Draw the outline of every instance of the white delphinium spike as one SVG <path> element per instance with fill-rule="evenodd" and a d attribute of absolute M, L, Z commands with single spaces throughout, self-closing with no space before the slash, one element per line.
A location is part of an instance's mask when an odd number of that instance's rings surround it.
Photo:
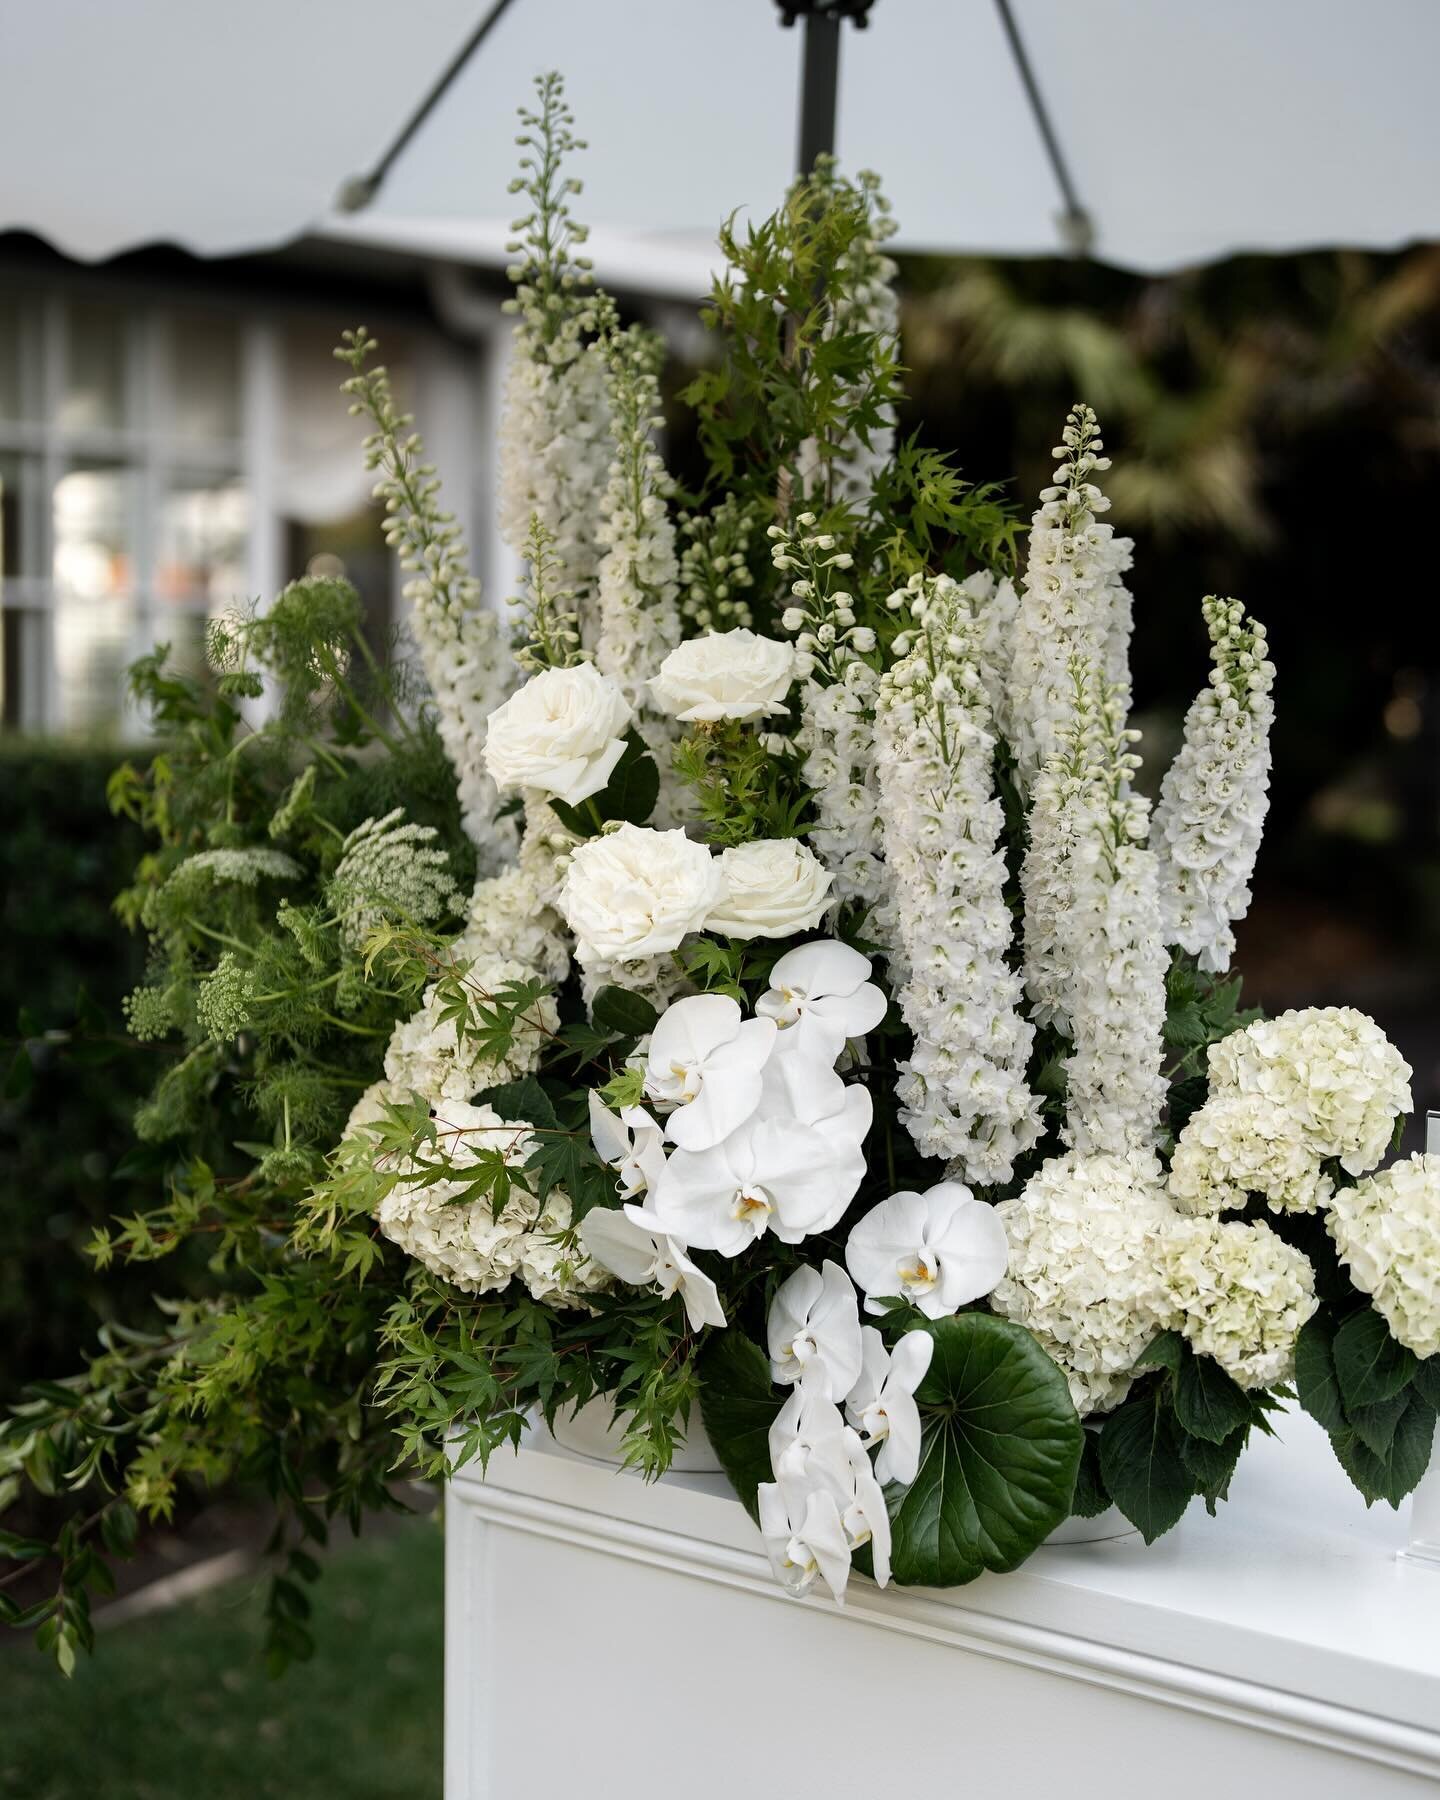
<path fill-rule="evenodd" d="M 602 347 L 590 339 L 607 310 L 593 289 L 588 259 L 578 253 L 588 233 L 573 217 L 568 202 L 581 183 L 559 173 L 566 156 L 584 146 L 574 135 L 559 76 L 538 77 L 539 112 L 521 111 L 521 174 L 511 184 L 511 192 L 524 194 L 533 210 L 513 223 L 516 237 L 507 247 L 519 259 L 509 272 L 517 291 L 505 307 L 518 315 L 505 381 L 499 440 L 501 463 L 499 516 L 502 538 L 522 556 L 531 520 L 537 516 L 552 536 L 558 585 L 575 598 L 588 641 L 593 641 L 596 580 L 602 551 L 599 539 L 600 503 L 613 453 L 607 373 Z"/>
<path fill-rule="evenodd" d="M 997 578 L 993 572 L 981 569 L 960 583 L 960 589 L 980 627 L 977 667 L 988 697 L 992 716 L 998 726 L 1003 723 L 1015 645 L 1015 630 L 1020 604 L 1019 595 L 1010 577 Z"/>
<path fill-rule="evenodd" d="M 1274 670 L 1263 625 L 1245 617 L 1240 602 L 1211 596 L 1202 602 L 1213 664 L 1207 688 L 1196 697 L 1187 714 L 1182 748 L 1164 777 L 1151 836 L 1160 860 L 1160 895 L 1165 941 L 1198 956 L 1201 968 L 1218 973 L 1229 968 L 1235 945 L 1232 922 L 1245 916 L 1251 897 L 1249 888 L 1268 806 Z"/>
<path fill-rule="evenodd" d="M 1004 894 L 1003 807 L 995 792 L 990 707 L 978 665 L 982 631 L 958 585 L 945 577 L 913 580 L 903 593 L 911 625 L 896 642 L 906 646 L 881 680 L 874 727 L 885 857 L 893 888 L 892 923 L 902 984 L 896 998 L 915 1039 L 911 1059 L 900 1068 L 901 1116 L 922 1152 L 946 1159 L 964 1178 L 986 1186 L 1009 1181 L 1015 1158 L 1037 1141 L 1040 1104 L 1026 1084 L 1026 1067 L 1035 1030 L 1020 1014 L 1021 982 L 1006 960 L 1013 925 Z"/>
<path fill-rule="evenodd" d="M 516 669 L 503 643 L 499 618 L 482 605 L 479 583 L 469 574 L 466 547 L 453 515 L 439 507 L 440 483 L 408 416 L 398 412 L 384 365 L 366 366 L 375 345 L 362 328 L 346 335 L 338 356 L 355 372 L 342 388 L 352 399 L 351 412 L 368 416 L 376 428 L 365 442 L 366 466 L 379 472 L 374 495 L 385 503 L 385 536 L 409 577 L 403 592 L 411 607 L 410 625 L 435 705 L 440 735 L 456 775 L 463 827 L 475 847 L 482 875 L 502 867 L 515 851 L 515 828 L 509 820 L 496 819 L 497 793 L 480 757 L 487 718 L 512 687 Z"/>
<path fill-rule="evenodd" d="M 1042 506 L 1033 516 L 1027 565 L 1017 617 L 1006 701 L 999 713 L 1000 729 L 1014 750 L 1022 782 L 1032 785 L 1057 747 L 1059 735 L 1072 717 L 1074 700 L 1071 663 L 1077 657 L 1102 667 L 1111 686 L 1128 692 L 1129 597 L 1119 578 L 1130 562 L 1130 541 L 1113 537 L 1113 527 L 1098 518 L 1110 504 L 1092 478 L 1109 467 L 1093 409 L 1078 404 L 1066 418 L 1053 484 L 1041 491 Z"/>
<path fill-rule="evenodd" d="M 616 452 L 604 494 L 599 540 L 606 550 L 599 568 L 599 627 L 595 660 L 602 671 L 616 680 L 638 713 L 648 702 L 646 683 L 680 641 L 675 528 L 666 508 L 672 485 L 653 439 L 661 423 L 658 366 L 664 348 L 654 334 L 637 328 L 613 338 L 609 351 L 610 390 Z"/>
<path fill-rule="evenodd" d="M 853 567 L 853 559 L 832 534 L 816 533 L 816 515 L 802 512 L 796 520 L 797 536 L 776 525 L 769 528 L 774 566 L 790 579 L 790 602 L 782 616 L 783 629 L 795 633 L 801 721 L 795 738 L 804 756 L 803 777 L 813 794 L 819 822 L 810 834 L 815 850 L 834 877 L 834 895 L 839 902 L 855 899 L 874 909 L 888 891 L 882 855 L 874 733 L 874 708 L 880 677 L 867 659 L 875 649 L 874 632 L 856 624 L 852 595 L 837 585 L 837 575 Z"/>
<path fill-rule="evenodd" d="M 570 955 L 562 921 L 556 907 L 566 859 L 576 842 L 547 803 L 533 792 L 525 796 L 525 829 L 517 865 L 497 876 L 478 880 L 471 896 L 466 926 L 454 947 L 456 956 L 486 962 L 500 958 L 522 964 L 533 973 L 558 986 L 569 973 Z"/>
<path fill-rule="evenodd" d="M 1158 858 L 1146 845 L 1148 803 L 1129 789 L 1140 759 L 1129 748 L 1138 735 L 1125 729 L 1122 697 L 1102 683 L 1092 670 L 1080 687 L 1096 694 L 1082 729 L 1092 737 L 1088 804 L 1082 801 L 1074 817 L 1075 833 L 1068 860 L 1067 898 L 1057 923 L 1060 960 L 1068 975 L 1065 992 L 1073 1050 L 1067 1060 L 1066 1143 L 1080 1153 L 1122 1154 L 1154 1148 L 1166 1092 L 1162 1069 L 1168 959 L 1160 923 Z"/>

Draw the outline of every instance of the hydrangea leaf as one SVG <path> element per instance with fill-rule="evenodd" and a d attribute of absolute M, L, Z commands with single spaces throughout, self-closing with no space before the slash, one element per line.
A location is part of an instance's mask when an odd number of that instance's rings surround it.
<path fill-rule="evenodd" d="M 1253 1411 L 1252 1401 L 1227 1372 L 1210 1357 L 1191 1353 L 1183 1359 L 1174 1384 L 1174 1404 L 1177 1421 L 1185 1434 L 1220 1445 L 1251 1422 Z"/>
<path fill-rule="evenodd" d="M 1435 1411 L 1416 1394 L 1406 1395 L 1406 1404 L 1396 1424 L 1387 1452 L 1382 1456 L 1376 1454 L 1355 1431 L 1347 1430 L 1332 1434 L 1331 1441 L 1339 1462 L 1368 1505 L 1382 1499 L 1395 1508 L 1418 1484 L 1429 1466 L 1436 1418 Z"/>
<path fill-rule="evenodd" d="M 1365 1307 L 1346 1320 L 1335 1334 L 1334 1347 L 1336 1375 L 1347 1411 L 1389 1400 L 1408 1384 L 1418 1364 L 1414 1354 L 1393 1339 L 1383 1319 L 1371 1307 Z"/>
<path fill-rule="evenodd" d="M 1104 1422 L 1100 1450 L 1102 1476 L 1115 1504 L 1140 1531 L 1148 1544 L 1178 1523 L 1197 1488 L 1183 1458 L 1181 1438 L 1162 1386 L 1156 1383 L 1135 1394 Z"/>
<path fill-rule="evenodd" d="M 908 1489 L 891 1489 L 893 1572 L 899 1583 L 945 1586 L 967 1583 L 985 1572 L 1015 1569 L 1070 1513 L 1082 1453 L 1083 1432 L 1063 1375 L 1026 1330 L 1009 1321 L 975 1311 L 931 1323 L 935 1348 L 929 1372 L 916 1393 L 924 1426 L 918 1475 Z"/>
<path fill-rule="evenodd" d="M 697 1364 L 702 1421 L 723 1469 L 752 1518 L 757 1514 L 756 1488 L 773 1478 L 767 1434 L 783 1404 L 773 1385 L 768 1357 L 755 1343 L 733 1327 L 713 1334 Z"/>
<path fill-rule="evenodd" d="M 1296 1389 L 1301 1406 L 1328 1432 L 1333 1433 L 1345 1429 L 1345 1412 L 1334 1361 L 1334 1321 L 1322 1313 L 1314 1316 L 1301 1328 L 1296 1345 Z"/>
<path fill-rule="evenodd" d="M 1250 1426 L 1246 1424 L 1239 1427 L 1222 1441 L 1214 1442 L 1201 1437 L 1184 1436 L 1180 1442 L 1181 1458 L 1209 1513 L 1214 1516 L 1218 1502 L 1226 1498 L 1230 1482 L 1249 1436 Z"/>

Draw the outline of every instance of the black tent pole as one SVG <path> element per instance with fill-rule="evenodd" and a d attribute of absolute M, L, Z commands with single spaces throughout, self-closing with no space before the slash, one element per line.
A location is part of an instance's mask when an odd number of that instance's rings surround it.
<path fill-rule="evenodd" d="M 803 177 L 812 172 L 817 157 L 835 153 L 841 25 L 846 17 L 862 29 L 873 0 L 777 0 L 784 26 L 792 26 L 797 18 L 804 18 L 797 159 L 797 173 Z"/>

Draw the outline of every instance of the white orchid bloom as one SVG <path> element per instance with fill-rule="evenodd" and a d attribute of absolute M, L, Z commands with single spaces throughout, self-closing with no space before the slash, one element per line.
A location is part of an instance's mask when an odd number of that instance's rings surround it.
<path fill-rule="evenodd" d="M 871 973 L 870 961 L 854 948 L 832 939 L 819 939 L 788 952 L 777 961 L 770 974 L 770 990 L 756 1001 L 756 1015 L 774 1020 L 785 1035 L 792 1034 L 821 1061 L 827 1056 L 831 1066 L 847 1042 L 877 1027 L 885 1016 L 887 1001 L 884 992 L 868 979 Z"/>
<path fill-rule="evenodd" d="M 773 1378 L 781 1384 L 801 1383 L 817 1400 L 838 1401 L 851 1390 L 861 1371 L 862 1349 L 855 1287 L 839 1264 L 827 1260 L 820 1271 L 806 1265 L 794 1271 L 773 1295 L 767 1321 L 767 1338 Z"/>
<path fill-rule="evenodd" d="M 845 1411 L 850 1423 L 862 1436 L 867 1447 L 879 1446 L 874 1472 L 881 1483 L 898 1482 L 908 1487 L 918 1473 L 921 1444 L 921 1420 L 914 1393 L 929 1368 L 935 1342 L 927 1331 L 908 1331 L 888 1353 L 879 1330 L 869 1325 L 862 1327 L 862 1364 L 860 1376 L 846 1399 Z"/>
<path fill-rule="evenodd" d="M 597 1092 L 592 1089 L 589 1094 L 589 1116 L 592 1142 L 598 1155 L 618 1175 L 621 1200 L 629 1200 L 645 1193 L 654 1186 L 665 1163 L 664 1135 L 662 1128 L 642 1106 L 627 1106 L 618 1115 L 604 1106 Z"/>
<path fill-rule="evenodd" d="M 760 1102 L 763 1068 L 773 1049 L 776 1033 L 774 1021 L 763 1018 L 745 1020 L 736 1001 L 726 995 L 700 994 L 677 1000 L 663 1013 L 652 1034 L 646 1064 L 646 1091 L 653 1100 L 675 1107 L 665 1126 L 671 1141 L 694 1153 L 711 1149 L 750 1117 Z"/>
<path fill-rule="evenodd" d="M 843 1106 L 847 1087 L 834 1068 L 834 1058 L 825 1042 L 803 1038 L 799 1031 L 781 1029 L 764 1069 L 760 1112 L 767 1116 L 793 1118 L 810 1125 L 835 1114 Z"/>
<path fill-rule="evenodd" d="M 850 1545 L 839 1507 L 832 1494 L 797 1483 L 762 1483 L 756 1491 L 760 1527 L 773 1571 L 786 1590 L 797 1597 L 808 1593 L 818 1579 L 823 1579 L 837 1603 L 842 1603 L 850 1569 Z"/>
<path fill-rule="evenodd" d="M 878 1586 L 887 1585 L 890 1575 L 891 1526 L 882 1490 L 859 1434 L 846 1423 L 835 1404 L 798 1385 L 770 1429 L 769 1444 L 772 1467 L 779 1485 L 788 1492 L 818 1492 L 834 1500 L 852 1550 L 867 1542 L 872 1544 L 872 1566 Z"/>
<path fill-rule="evenodd" d="M 1008 1243 L 1003 1224 L 992 1207 L 976 1200 L 964 1184 L 945 1180 L 923 1194 L 905 1190 L 880 1203 L 854 1225 L 847 1242 L 846 1263 L 857 1285 L 865 1292 L 867 1312 L 882 1313 L 884 1298 L 903 1297 L 931 1319 L 951 1315 L 965 1304 L 989 1292 L 1004 1275 L 1008 1262 Z"/>
<path fill-rule="evenodd" d="M 593 1261 L 632 1286 L 656 1285 L 664 1296 L 680 1292 L 691 1330 L 697 1331 L 706 1325 L 722 1327 L 727 1323 L 715 1283 L 686 1256 L 684 1245 L 651 1228 L 649 1216 L 633 1205 L 621 1210 L 594 1208 L 579 1222 L 578 1233 Z"/>

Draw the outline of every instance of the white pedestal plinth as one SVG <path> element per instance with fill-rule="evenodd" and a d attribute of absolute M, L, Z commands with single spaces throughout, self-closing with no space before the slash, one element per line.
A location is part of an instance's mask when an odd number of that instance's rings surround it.
<path fill-rule="evenodd" d="M 843 1610 L 824 1599 L 790 1600 L 772 1581 L 756 1531 L 721 1478 L 675 1475 L 653 1486 L 566 1454 L 546 1438 L 454 1479 L 447 1507 L 446 1800 L 733 1800 L 748 1793 L 831 1800 L 882 1793 L 1000 1793 L 1012 1800 L 1252 1800 L 1378 1800 L 1434 1794 L 1440 1779 L 1440 1575 L 1395 1555 L 1403 1533 L 1389 1508 L 1364 1509 L 1308 1418 L 1280 1419 L 1283 1444 L 1262 1440 L 1243 1459 L 1231 1501 L 1213 1521 L 1196 1502 L 1178 1530 L 1148 1550 L 1137 1540 L 1044 1548 L 1019 1572 L 948 1591 L 880 1591 L 856 1578 Z"/>

